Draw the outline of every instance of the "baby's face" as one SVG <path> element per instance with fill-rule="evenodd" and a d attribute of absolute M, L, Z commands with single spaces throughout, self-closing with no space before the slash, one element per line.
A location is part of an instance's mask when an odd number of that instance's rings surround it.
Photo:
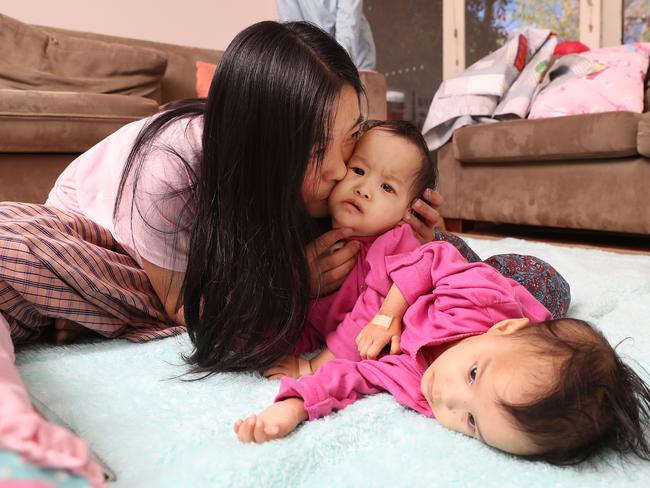
<path fill-rule="evenodd" d="M 460 340 L 440 354 L 427 369 L 421 380 L 421 391 L 432 409 L 436 418 L 444 427 L 465 434 L 500 450 L 519 455 L 535 454 L 535 448 L 527 437 L 513 425 L 510 418 L 499 405 L 501 400 L 511 404 L 527 403 L 537 398 L 543 385 L 548 388 L 554 380 L 552 362 L 541 359 L 519 339 L 514 339 L 511 335 L 514 331 L 512 327 L 528 326 L 528 319 L 515 319 L 498 323 L 487 333 Z"/>
<path fill-rule="evenodd" d="M 358 142 L 348 163 L 346 176 L 334 187 L 328 201 L 333 228 L 348 227 L 354 230 L 354 235 L 361 236 L 379 235 L 395 226 L 403 219 L 413 197 L 411 186 L 421 168 L 421 156 L 418 150 L 412 143 L 400 136 L 379 127 L 367 131 Z"/>

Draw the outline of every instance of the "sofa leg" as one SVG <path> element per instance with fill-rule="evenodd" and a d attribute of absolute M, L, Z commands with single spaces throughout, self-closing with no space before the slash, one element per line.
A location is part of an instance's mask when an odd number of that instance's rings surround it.
<path fill-rule="evenodd" d="M 457 219 L 445 218 L 444 221 L 445 223 L 445 227 L 448 232 L 457 233 L 462 233 L 463 231 L 463 220 L 461 219 Z"/>

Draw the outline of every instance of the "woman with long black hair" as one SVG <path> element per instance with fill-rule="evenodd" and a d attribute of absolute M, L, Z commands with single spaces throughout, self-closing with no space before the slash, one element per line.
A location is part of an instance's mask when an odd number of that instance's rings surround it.
<path fill-rule="evenodd" d="M 239 33 L 223 55 L 207 100 L 184 101 L 156 116 L 125 126 L 80 156 L 61 174 L 45 205 L 0 202 L 0 446 L 40 466 L 66 468 L 102 487 L 102 471 L 91 459 L 86 445 L 73 434 L 49 423 L 35 411 L 14 364 L 14 344 L 35 341 L 57 325 L 60 340 L 78 326 L 108 336 L 142 340 L 171 335 L 187 328 L 195 348 L 187 359 L 194 371 L 208 373 L 230 370 L 255 370 L 272 364 L 297 341 L 304 323 L 310 296 L 336 287 L 354 265 L 356 250 L 354 242 L 331 255 L 327 249 L 347 234 L 341 230 L 327 233 L 314 242 L 317 232 L 313 219 L 327 215 L 326 200 L 335 183 L 346 174 L 345 164 L 354 147 L 356 130 L 362 120 L 363 91 L 357 71 L 346 52 L 322 31 L 310 25 L 261 22 Z"/>
<path fill-rule="evenodd" d="M 78 326 L 112 337 L 119 336 L 140 340 L 169 335 L 186 326 L 195 349 L 187 358 L 194 372 L 254 370 L 270 366 L 296 343 L 301 333 L 310 298 L 336 289 L 355 264 L 357 243 L 351 242 L 333 254 L 329 247 L 346 236 L 346 230 L 329 231 L 320 236 L 316 219 L 327 216 L 327 199 L 335 183 L 343 177 L 365 109 L 365 99 L 358 72 L 345 50 L 323 31 L 307 23 L 260 22 L 239 33 L 226 50 L 216 72 L 207 99 L 182 101 L 150 118 L 127 125 L 80 156 L 61 174 L 46 203 L 47 213 L 67 212 L 65 219 L 86 219 L 102 228 L 112 247 L 136 261 L 126 274 L 121 266 L 106 267 L 113 257 L 85 261 L 81 269 L 72 262 L 64 268 L 78 270 L 80 276 L 51 278 L 86 299 L 54 310 L 42 302 L 37 322 L 32 315 L 15 313 L 16 304 L 3 308 L 11 323 L 14 342 L 32 341 L 54 320 L 62 341 Z M 423 241 L 431 240 L 437 213 L 434 207 L 421 203 L 422 220 L 410 218 Z M 63 230 L 60 237 L 81 256 L 97 232 L 89 230 L 71 238 Z M 98 293 L 90 285 L 83 285 L 97 280 L 111 285 Z M 440 198 L 435 192 L 427 198 L 435 204 Z M 56 299 L 73 303 L 67 295 Z M 158 297 L 161 307 L 150 301 Z"/>

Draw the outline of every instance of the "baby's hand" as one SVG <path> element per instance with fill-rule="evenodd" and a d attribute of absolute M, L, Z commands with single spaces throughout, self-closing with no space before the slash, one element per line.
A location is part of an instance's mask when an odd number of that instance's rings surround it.
<path fill-rule="evenodd" d="M 400 350 L 401 326 L 401 320 L 397 317 L 393 317 L 389 327 L 387 328 L 375 324 L 371 321 L 365 326 L 355 339 L 361 359 L 377 359 L 383 348 L 390 342 L 390 354 L 399 354 Z"/>
<path fill-rule="evenodd" d="M 285 355 L 278 363 L 263 371 L 262 373 L 264 377 L 275 380 L 280 379 L 284 376 L 288 376 L 296 379 L 303 375 L 307 375 L 312 373 L 309 361 L 292 355 Z"/>
<path fill-rule="evenodd" d="M 309 418 L 304 408 L 304 401 L 300 398 L 290 398 L 275 403 L 265 409 L 259 416 L 253 415 L 244 420 L 240 419 L 235 422 L 234 427 L 234 431 L 241 442 L 248 443 L 252 442 L 261 443 L 283 437 L 293 431 L 302 422 Z"/>

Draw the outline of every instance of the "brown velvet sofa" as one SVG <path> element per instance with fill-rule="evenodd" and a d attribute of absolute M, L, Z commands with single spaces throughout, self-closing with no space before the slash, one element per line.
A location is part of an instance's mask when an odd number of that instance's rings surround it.
<path fill-rule="evenodd" d="M 451 142 L 441 148 L 437 153 L 440 178 L 440 190 L 445 200 L 442 212 L 449 229 L 459 231 L 467 221 L 478 221 L 650 235 L 650 88 L 646 79 L 645 113 L 615 112 L 531 120 L 514 120 L 468 127 L 457 130 Z"/>
<path fill-rule="evenodd" d="M 155 113 L 161 104 L 178 99 L 195 97 L 196 73 L 196 60 L 217 63 L 223 53 L 219 51 L 44 27 L 36 27 L 47 32 L 51 37 L 47 44 L 72 40 L 73 48 L 87 39 L 115 45 L 145 48 L 144 55 L 166 57 L 166 69 L 162 70 L 159 84 L 131 90 L 132 94 L 100 93 L 35 89 L 13 89 L 0 86 L 0 195 L 0 201 L 18 201 L 42 203 L 60 172 L 77 156 L 125 124 Z M 369 72 L 360 74 L 368 95 L 369 115 L 374 118 L 386 118 L 386 81 L 382 74 Z M 21 30 L 25 25 L 5 17 Z M 89 50 L 85 56 L 100 55 Z"/>

